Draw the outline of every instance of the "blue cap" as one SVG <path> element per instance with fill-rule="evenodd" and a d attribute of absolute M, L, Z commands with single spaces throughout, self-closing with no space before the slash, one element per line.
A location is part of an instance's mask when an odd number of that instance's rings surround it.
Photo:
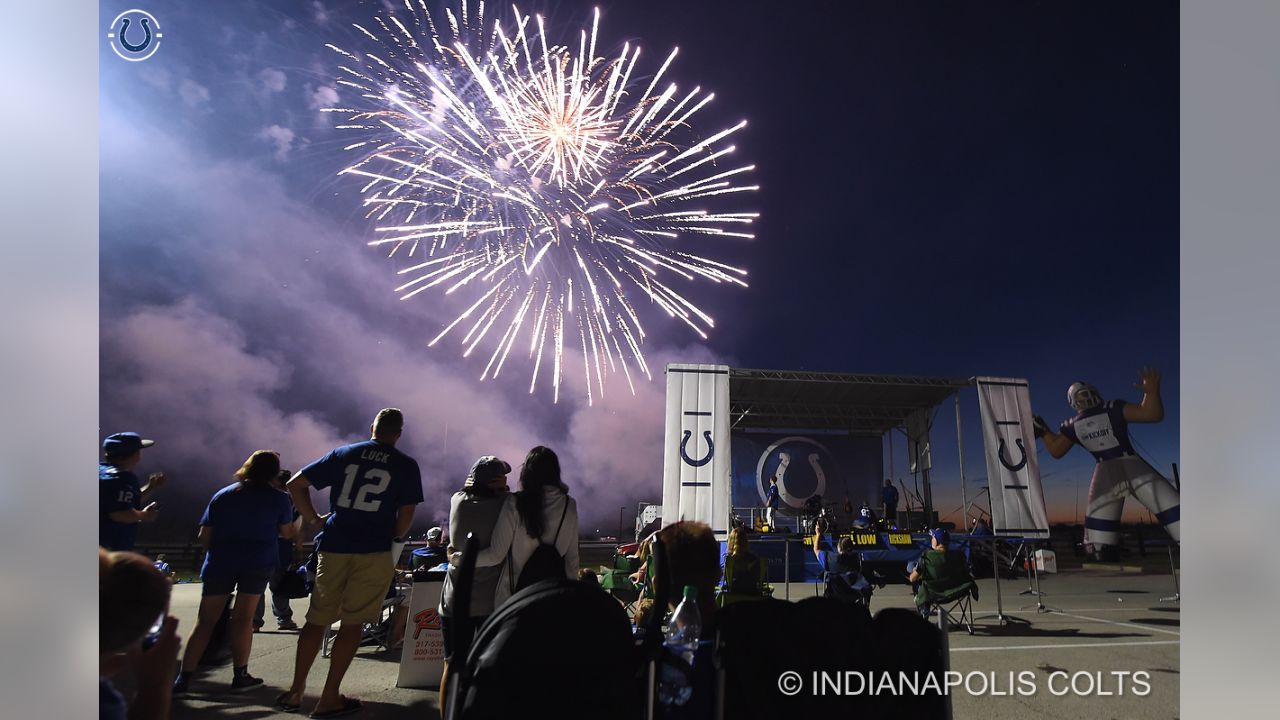
<path fill-rule="evenodd" d="M 105 438 L 102 445 L 103 452 L 109 456 L 123 456 L 130 455 L 139 450 L 154 445 L 154 440 L 144 439 L 138 434 L 134 432 L 115 433 Z"/>
<path fill-rule="evenodd" d="M 935 528 L 929 531 L 930 536 L 940 544 L 945 546 L 949 543 L 950 535 L 948 531 L 942 528 Z"/>

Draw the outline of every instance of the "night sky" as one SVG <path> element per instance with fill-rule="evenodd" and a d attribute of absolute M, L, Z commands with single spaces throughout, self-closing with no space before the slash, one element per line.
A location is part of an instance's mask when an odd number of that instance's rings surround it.
<path fill-rule="evenodd" d="M 756 240 L 720 240 L 717 249 L 751 271 L 749 289 L 702 286 L 690 292 L 718 321 L 707 342 L 656 313 L 647 315 L 649 363 L 714 361 L 744 367 L 955 376 L 999 375 L 1029 378 L 1034 408 L 1054 424 L 1069 415 L 1064 388 L 1077 379 L 1092 381 L 1106 396 L 1137 400 L 1137 369 L 1154 364 L 1165 374 L 1166 420 L 1135 432 L 1140 450 L 1167 475 L 1178 458 L 1178 16 L 1176 3 L 886 2 L 773 3 L 632 1 L 602 2 L 601 51 L 638 41 L 646 50 L 637 69 L 652 73 L 672 46 L 681 47 L 669 79 L 717 93 L 699 125 L 707 133 L 746 118 L 736 158 L 756 163 Z M 557 406 L 544 391 L 530 397 L 526 372 L 478 384 L 487 356 L 462 359 L 454 347 L 424 347 L 457 309 L 426 295 L 401 303 L 394 292 L 396 264 L 371 247 L 355 183 L 334 175 L 349 161 L 334 115 L 318 112 L 340 100 L 334 56 L 322 46 L 351 40 L 350 24 L 384 11 L 381 3 L 152 3 L 166 36 L 156 56 L 143 63 L 120 62 L 104 44 L 101 59 L 101 421 L 103 434 L 131 428 L 159 441 L 141 468 L 169 472 L 163 519 L 141 539 L 192 536 L 203 503 L 257 447 L 277 448 L 294 469 L 341 442 L 363 438 L 374 411 L 386 404 L 405 408 L 408 425 L 403 446 L 422 463 L 427 495 L 420 522 L 443 521 L 448 499 L 477 455 L 493 451 L 516 465 L 534 443 L 556 447 L 588 530 L 615 531 L 620 505 L 660 500 L 663 382 L 659 372 L 632 397 L 621 382 L 589 409 L 572 383 Z M 1093 461 L 1079 448 L 1060 461 L 1040 455 L 1052 518 L 1070 520 L 1083 500 Z M 945 516 L 959 503 L 951 404 L 940 410 L 934 444 L 936 499 Z M 984 479 L 976 395 L 964 393 L 966 467 L 971 487 Z M 591 3 L 545 3 L 519 8 L 542 13 L 570 39 L 589 21 Z M 132 4 L 104 3 L 107 19 Z"/>

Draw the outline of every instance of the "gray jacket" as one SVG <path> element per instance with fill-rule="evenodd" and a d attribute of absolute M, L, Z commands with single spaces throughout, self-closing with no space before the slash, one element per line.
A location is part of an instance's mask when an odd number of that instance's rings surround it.
<path fill-rule="evenodd" d="M 452 496 L 450 505 L 449 528 L 449 543 L 457 551 L 462 551 L 467 533 L 473 533 L 478 543 L 478 549 L 483 550 L 489 546 L 491 537 L 508 493 L 492 495 L 459 491 Z M 469 616 L 474 617 L 487 616 L 493 612 L 498 581 L 502 570 L 502 566 L 476 567 Z M 439 613 L 444 616 L 452 616 L 451 607 L 457 570 L 451 563 L 443 585 Z"/>

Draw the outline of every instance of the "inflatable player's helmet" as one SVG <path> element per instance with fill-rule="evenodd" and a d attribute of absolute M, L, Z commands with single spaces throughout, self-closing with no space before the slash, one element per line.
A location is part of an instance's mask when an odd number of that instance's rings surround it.
<path fill-rule="evenodd" d="M 1103 402 L 1101 396 L 1096 387 L 1090 384 L 1082 382 L 1075 382 L 1067 390 L 1068 404 L 1077 411 L 1084 411 L 1098 406 Z"/>
<path fill-rule="evenodd" d="M 870 518 L 872 513 L 870 507 L 864 502 L 860 509 L 860 516 L 864 518 Z"/>

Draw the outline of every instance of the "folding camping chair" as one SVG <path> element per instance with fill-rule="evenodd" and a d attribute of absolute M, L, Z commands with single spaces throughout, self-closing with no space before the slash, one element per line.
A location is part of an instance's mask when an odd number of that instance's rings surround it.
<path fill-rule="evenodd" d="M 773 597 L 773 588 L 767 581 L 767 565 L 765 559 L 750 555 L 747 561 L 724 559 L 723 582 L 717 589 L 717 605 L 722 608 L 738 602 L 755 601 Z"/>
<path fill-rule="evenodd" d="M 922 605 L 934 608 L 946 619 L 948 626 L 964 626 L 969 635 L 974 635 L 972 601 L 978 597 L 977 584 L 970 573 L 966 581 L 954 587 L 941 589 L 926 579 L 922 581 L 922 590 L 927 599 Z"/>
<path fill-rule="evenodd" d="M 393 621 L 396 610 L 407 601 L 410 585 L 393 583 L 393 589 L 383 601 L 378 622 L 363 623 L 362 629 L 361 646 L 372 644 L 377 646 L 380 650 L 390 650 L 395 644 L 398 638 L 392 637 Z M 332 646 L 340 623 L 336 622 L 326 627 L 322 645 L 322 656 L 326 658 L 330 657 Z"/>
<path fill-rule="evenodd" d="M 634 617 L 642 588 L 633 583 L 629 576 L 637 570 L 640 563 L 638 558 L 617 553 L 614 558 L 613 567 L 604 570 L 599 577 L 600 586 L 609 593 L 622 604 L 629 617 Z"/>

